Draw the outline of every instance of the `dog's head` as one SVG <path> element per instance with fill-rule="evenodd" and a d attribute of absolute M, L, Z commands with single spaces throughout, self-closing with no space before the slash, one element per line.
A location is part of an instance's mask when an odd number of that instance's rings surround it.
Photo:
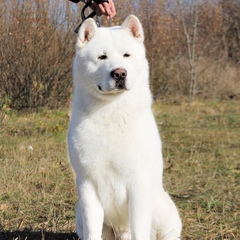
<path fill-rule="evenodd" d="M 74 63 L 74 76 L 75 84 L 87 91 L 96 96 L 117 95 L 130 90 L 134 86 L 137 81 L 141 81 L 143 68 L 144 72 L 148 72 L 148 66 L 145 54 L 143 29 L 141 24 L 137 17 L 130 15 L 123 23 L 121 27 L 103 28 L 98 28 L 93 19 L 87 19 L 82 25 L 78 34 L 76 48 L 76 57 Z"/>

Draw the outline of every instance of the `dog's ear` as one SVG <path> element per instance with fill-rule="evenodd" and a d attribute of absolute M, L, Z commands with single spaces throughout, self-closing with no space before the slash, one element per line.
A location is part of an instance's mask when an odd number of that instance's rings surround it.
<path fill-rule="evenodd" d="M 81 48 L 83 47 L 94 37 L 98 30 L 98 28 L 95 22 L 92 18 L 87 18 L 82 24 L 79 30 L 77 40 L 77 47 Z"/>
<path fill-rule="evenodd" d="M 132 15 L 129 15 L 125 20 L 122 25 L 122 29 L 124 29 L 130 32 L 133 36 L 135 38 L 140 42 L 143 43 L 144 39 L 144 34 L 142 26 L 139 20 L 136 16 Z"/>

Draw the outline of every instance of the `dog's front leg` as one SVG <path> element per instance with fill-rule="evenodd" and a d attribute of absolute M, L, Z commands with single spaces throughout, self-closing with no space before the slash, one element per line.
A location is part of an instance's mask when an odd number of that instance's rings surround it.
<path fill-rule="evenodd" d="M 94 187 L 91 182 L 85 181 L 80 184 L 78 184 L 78 193 L 79 197 L 78 202 L 76 213 L 77 219 L 77 232 L 81 240 L 82 235 L 83 236 L 83 240 L 99 240 L 101 239 L 104 215 L 103 210 L 97 195 Z M 81 229 L 84 233 L 80 233 Z"/>
<path fill-rule="evenodd" d="M 137 188 L 135 185 L 131 190 L 131 192 L 129 195 L 129 213 L 131 232 L 131 236 L 132 236 L 131 240 L 149 240 L 150 238 L 151 233 L 152 215 L 152 193 L 149 188 L 149 187 L 143 184 L 137 184 Z"/>

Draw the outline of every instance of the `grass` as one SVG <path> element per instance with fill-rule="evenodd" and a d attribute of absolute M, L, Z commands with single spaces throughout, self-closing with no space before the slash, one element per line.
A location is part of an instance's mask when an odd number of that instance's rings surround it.
<path fill-rule="evenodd" d="M 189 106 L 184 104 L 170 105 L 156 102 L 153 107 L 157 122 L 162 136 L 165 164 L 164 181 L 165 187 L 172 196 L 179 209 L 183 223 L 182 239 L 240 239 L 240 103 L 233 101 L 226 102 L 196 102 Z M 68 111 L 64 109 L 52 110 L 43 110 L 37 113 L 15 113 L 8 109 L 1 112 L 2 120 L 0 128 L 0 239 L 7 240 L 47 240 L 52 239 L 57 240 L 64 239 L 72 240 L 77 239 L 75 233 L 75 206 L 77 198 L 74 179 L 67 155 L 66 136 L 69 120 Z"/>

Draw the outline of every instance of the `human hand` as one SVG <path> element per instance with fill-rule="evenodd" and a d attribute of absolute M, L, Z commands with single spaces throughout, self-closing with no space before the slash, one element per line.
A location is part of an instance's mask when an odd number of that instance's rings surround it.
<path fill-rule="evenodd" d="M 115 6 L 112 0 L 108 0 L 108 2 L 104 2 L 100 3 L 99 4 L 94 1 L 92 1 L 92 5 L 90 7 L 96 12 L 98 16 L 105 15 L 108 21 L 111 17 L 112 19 L 116 14 Z"/>

